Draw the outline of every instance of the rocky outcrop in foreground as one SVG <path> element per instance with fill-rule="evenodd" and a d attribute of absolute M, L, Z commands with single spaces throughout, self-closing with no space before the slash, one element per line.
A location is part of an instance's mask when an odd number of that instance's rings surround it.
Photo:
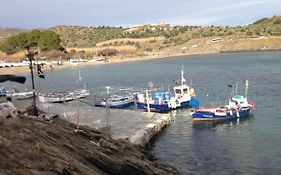
<path fill-rule="evenodd" d="M 117 175 L 130 175 L 157 174 L 161 175 L 170 174 L 180 174 L 177 170 L 170 166 L 157 162 L 144 148 L 135 146 L 124 140 L 113 140 L 109 136 L 91 128 L 81 127 L 81 131 L 75 132 L 76 126 L 64 120 L 57 118 L 50 120 L 43 120 L 42 118 L 20 117 L 5 118 L 0 116 L 0 174 L 17 174 L 26 175 L 33 174 L 37 175 L 46 174 L 51 175 L 55 174 L 72 175 L 104 175 L 108 174 Z"/>

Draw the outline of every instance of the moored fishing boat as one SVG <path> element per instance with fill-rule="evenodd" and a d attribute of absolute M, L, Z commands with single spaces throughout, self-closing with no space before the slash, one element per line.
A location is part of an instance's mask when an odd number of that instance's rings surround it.
<path fill-rule="evenodd" d="M 62 93 L 39 93 L 38 97 L 40 102 L 49 103 L 61 103 L 71 101 L 77 99 L 85 98 L 90 95 L 89 90 L 85 89 L 81 89 L 72 92 Z"/>
<path fill-rule="evenodd" d="M 174 94 L 175 95 L 171 97 L 170 92 L 157 92 L 153 94 L 151 94 L 147 89 L 145 94 L 143 93 L 138 93 L 136 96 L 136 108 L 140 110 L 143 110 L 155 112 L 167 112 L 170 110 L 178 108 L 183 108 L 192 107 L 196 108 L 200 106 L 200 102 L 196 99 L 194 98 L 195 94 L 195 93 L 194 89 L 189 86 L 188 87 L 185 83 L 186 81 L 183 76 L 183 70 L 181 70 L 181 84 L 180 86 L 176 86 L 173 88 Z"/>
<path fill-rule="evenodd" d="M 22 100 L 32 98 L 33 96 L 33 91 L 29 91 L 25 92 L 16 92 L 8 93 L 7 96 L 14 98 L 18 100 Z"/>
<path fill-rule="evenodd" d="M 129 106 L 134 102 L 134 98 L 131 96 L 123 96 L 115 95 L 113 96 L 108 99 L 108 103 L 107 105 L 107 100 L 104 98 L 99 101 L 95 103 L 95 106 L 102 107 L 106 107 L 108 104 L 108 107 L 113 108 L 124 108 Z"/>
<path fill-rule="evenodd" d="M 223 106 L 219 106 L 207 108 L 193 109 L 191 111 L 193 122 L 204 121 L 219 121 L 232 119 L 243 118 L 247 116 L 248 116 L 255 106 L 256 105 L 252 102 L 248 102 L 247 96 L 248 82 L 249 81 L 246 81 L 246 85 L 245 96 L 240 95 L 236 95 L 230 98 L 228 104 Z"/>
<path fill-rule="evenodd" d="M 134 101 L 134 97 L 127 94 L 126 95 L 122 94 L 123 95 L 119 94 L 110 94 L 110 90 L 111 88 L 110 86 L 106 86 L 106 94 L 104 94 L 98 98 L 96 98 L 95 105 L 95 106 L 100 107 L 118 108 L 124 108 L 130 106 Z M 119 89 L 122 90 L 124 89 Z M 126 90 L 125 88 L 124 90 Z"/>

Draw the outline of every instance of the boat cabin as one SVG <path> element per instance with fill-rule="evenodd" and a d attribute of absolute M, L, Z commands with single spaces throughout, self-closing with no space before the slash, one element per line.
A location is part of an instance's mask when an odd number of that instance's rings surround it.
<path fill-rule="evenodd" d="M 186 95 L 190 96 L 190 87 L 186 85 L 180 85 L 182 86 L 178 86 L 174 87 L 174 89 L 175 97 L 180 98 L 178 97 L 182 97 Z"/>
<path fill-rule="evenodd" d="M 239 95 L 237 95 L 233 97 L 229 100 L 229 106 L 232 107 L 238 107 L 236 106 L 245 107 L 249 107 L 249 102 L 248 104 L 247 98 L 243 97 L 245 96 Z"/>

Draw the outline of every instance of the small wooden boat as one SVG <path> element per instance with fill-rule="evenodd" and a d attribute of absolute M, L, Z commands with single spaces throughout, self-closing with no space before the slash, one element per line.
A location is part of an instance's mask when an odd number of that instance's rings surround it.
<path fill-rule="evenodd" d="M 82 90 L 77 90 L 72 92 L 64 93 L 39 93 L 38 97 L 40 102 L 49 103 L 61 103 L 71 101 L 77 99 L 85 98 L 90 95 L 89 90 L 85 89 L 80 89 Z"/>
<path fill-rule="evenodd" d="M 234 92 L 234 88 L 232 91 L 232 96 L 229 100 L 228 104 L 227 105 L 214 107 L 197 109 L 192 109 L 191 112 L 192 118 L 194 122 L 199 121 L 219 121 L 233 119 L 242 118 L 248 116 L 253 109 L 254 109 L 255 105 L 253 102 L 248 102 L 247 96 L 248 92 L 248 86 L 249 84 L 247 80 L 245 82 L 245 96 L 239 95 L 237 95 L 233 96 Z M 236 94 L 237 92 L 237 88 L 238 84 L 236 84 Z M 229 87 L 234 87 L 231 85 L 229 85 Z"/>
<path fill-rule="evenodd" d="M 252 102 L 248 102 L 246 97 L 240 95 L 236 95 L 229 100 L 229 104 L 224 106 L 220 106 L 208 108 L 194 109 L 191 110 L 192 118 L 194 122 L 199 121 L 217 121 L 241 118 L 248 116 L 254 107 L 256 105 Z"/>
<path fill-rule="evenodd" d="M 66 94 L 64 93 L 39 93 L 38 98 L 40 102 L 47 103 L 61 103 L 69 101 L 73 100 L 75 100 Z"/>
<path fill-rule="evenodd" d="M 114 95 L 112 96 L 108 99 L 108 103 L 107 105 L 106 102 L 107 100 L 104 98 L 103 98 L 99 100 L 95 103 L 95 106 L 102 107 L 106 107 L 108 105 L 108 107 L 113 108 L 124 108 L 130 106 L 134 101 L 134 97 L 130 96 L 122 96 L 118 95 Z"/>
<path fill-rule="evenodd" d="M 7 96 L 14 98 L 18 100 L 22 100 L 32 98 L 33 96 L 33 91 L 30 91 L 26 92 L 18 92 L 8 93 Z"/>

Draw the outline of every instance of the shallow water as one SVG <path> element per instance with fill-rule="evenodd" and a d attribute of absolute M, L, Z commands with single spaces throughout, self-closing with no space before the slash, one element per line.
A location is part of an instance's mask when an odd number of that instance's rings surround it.
<path fill-rule="evenodd" d="M 250 81 L 249 92 L 250 99 L 256 103 L 256 109 L 253 115 L 242 121 L 234 121 L 226 123 L 212 124 L 193 124 L 188 110 L 182 110 L 174 111 L 175 118 L 173 123 L 154 139 L 151 143 L 152 153 L 160 160 L 175 166 L 178 170 L 184 174 L 280 174 L 281 170 L 281 112 L 280 108 L 281 92 L 281 52 L 254 52 L 246 53 L 232 53 L 205 55 L 189 56 L 125 63 L 101 65 L 93 67 L 89 67 L 81 68 L 81 74 L 88 88 L 93 90 L 100 89 L 107 85 L 115 86 L 136 87 L 146 87 L 149 80 L 152 81 L 155 87 L 171 88 L 174 86 L 173 81 L 180 78 L 180 69 L 184 64 L 185 78 L 192 84 L 196 91 L 198 100 L 199 98 L 203 105 L 217 105 L 218 100 L 222 104 L 229 98 L 231 90 L 227 85 L 231 83 L 239 83 L 239 92 L 243 93 L 243 83 L 246 79 Z M 59 91 L 74 89 L 80 85 L 75 82 L 78 78 L 78 68 L 45 73 L 47 80 L 39 80 L 36 77 L 36 87 L 44 91 Z M 12 87 L 17 85 L 13 83 L 9 83 L 5 85 Z"/>

